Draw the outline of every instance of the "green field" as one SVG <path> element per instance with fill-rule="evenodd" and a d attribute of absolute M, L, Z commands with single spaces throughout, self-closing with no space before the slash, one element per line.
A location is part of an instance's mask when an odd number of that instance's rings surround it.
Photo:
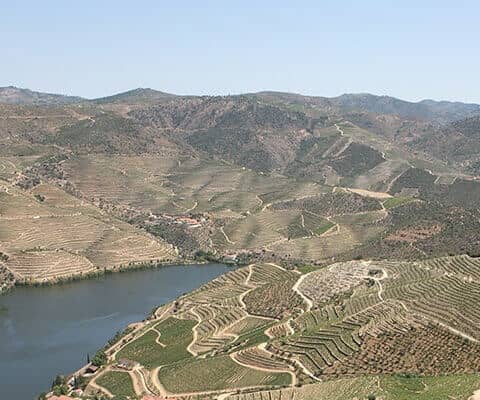
<path fill-rule="evenodd" d="M 409 197 L 393 197 L 386 199 L 383 203 L 384 207 L 387 209 L 393 208 L 401 205 L 406 204 L 412 201 L 414 201 L 414 199 Z"/>
<path fill-rule="evenodd" d="M 189 320 L 181 320 L 174 318 L 170 318 L 154 326 L 161 334 L 159 340 L 166 346 L 164 347 L 157 343 L 158 333 L 154 331 L 150 330 L 138 339 L 124 347 L 117 355 L 117 359 L 125 358 L 136 361 L 148 368 L 154 368 L 163 365 L 174 363 L 192 356 L 186 349 L 186 348 L 193 338 L 192 329 L 196 323 Z"/>
<path fill-rule="evenodd" d="M 308 265 L 302 265 L 304 266 L 297 267 L 297 270 L 303 274 L 306 274 L 315 271 L 319 268 L 318 266 Z"/>
<path fill-rule="evenodd" d="M 96 383 L 101 386 L 104 387 L 114 395 L 117 396 L 136 396 L 130 375 L 126 372 L 114 371 L 109 371 L 96 379 Z"/>
<path fill-rule="evenodd" d="M 248 347 L 260 344 L 269 340 L 268 336 L 264 332 L 268 327 L 272 325 L 271 322 L 261 327 L 253 329 L 248 332 L 241 335 L 239 337 L 232 345 L 235 346 L 235 349 L 238 350 Z"/>
<path fill-rule="evenodd" d="M 159 372 L 159 377 L 161 381 L 169 391 L 176 393 L 215 390 L 220 390 L 226 388 L 238 388 L 254 386 L 285 386 L 291 384 L 291 378 L 289 374 L 281 373 L 269 373 L 243 367 L 236 363 L 227 356 L 215 357 L 178 364 L 161 368 Z"/>

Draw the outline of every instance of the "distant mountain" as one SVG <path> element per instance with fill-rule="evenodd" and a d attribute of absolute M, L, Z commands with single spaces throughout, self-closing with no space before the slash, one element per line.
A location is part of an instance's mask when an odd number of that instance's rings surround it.
<path fill-rule="evenodd" d="M 236 96 L 217 96 L 221 98 L 253 98 L 260 101 L 285 107 L 290 110 L 299 111 L 311 116 L 326 115 L 342 115 L 354 112 L 360 112 L 385 115 L 395 115 L 407 120 L 428 121 L 444 124 L 478 115 L 480 115 L 480 105 L 458 102 L 423 100 L 419 102 L 410 102 L 388 96 L 379 96 L 367 93 L 355 94 L 346 94 L 336 97 L 306 96 L 300 94 L 268 91 Z M 210 98 L 212 96 L 180 96 L 148 88 L 138 88 L 109 96 L 88 100 L 75 96 L 45 93 L 10 86 L 0 88 L 0 103 L 7 104 L 38 105 L 53 105 L 68 104 L 87 101 L 96 104 L 131 104 L 145 106 L 179 98 L 192 99 Z"/>
<path fill-rule="evenodd" d="M 377 96 L 369 94 L 345 94 L 331 100 L 347 111 L 365 111 L 380 114 L 395 114 L 407 119 L 424 120 L 436 120 L 439 122 L 444 122 L 451 121 L 469 116 L 480 111 L 480 105 L 456 102 L 425 100 L 415 103 L 402 100 L 388 96 Z"/>
<path fill-rule="evenodd" d="M 138 88 L 132 90 L 105 97 L 92 100 L 91 101 L 99 104 L 110 103 L 131 103 L 152 102 L 174 98 L 179 96 L 155 90 L 148 88 Z"/>
<path fill-rule="evenodd" d="M 461 132 L 465 136 L 474 139 L 480 140 L 480 115 L 479 115 L 457 121 L 451 124 L 454 128 Z"/>
<path fill-rule="evenodd" d="M 383 114 L 396 115 L 402 118 L 416 120 L 432 120 L 441 123 L 445 123 L 469 117 L 480 113 L 480 105 L 458 102 L 423 100 L 419 102 L 411 102 L 402 100 L 388 96 L 379 96 L 367 93 L 363 94 L 344 94 L 340 96 L 329 98 L 325 97 L 305 96 L 290 93 L 272 92 L 261 92 L 254 95 L 269 101 L 282 102 L 286 102 L 292 104 L 308 106 L 313 106 L 327 113 L 333 112 L 338 113 L 364 112 L 378 114 Z"/>
<path fill-rule="evenodd" d="M 80 97 L 46 93 L 39 92 L 26 89 L 11 86 L 0 88 L 0 103 L 8 104 L 29 105 L 55 105 L 76 103 L 84 101 L 84 99 Z"/>
<path fill-rule="evenodd" d="M 73 97 L 40 93 L 13 87 L 0 89 L 0 99 L 5 115 L 9 115 L 11 105 L 24 104 L 22 118 L 44 116 L 34 121 L 34 130 L 30 119 L 10 119 L 4 129 L 3 140 L 30 140 L 47 145 L 60 145 L 73 151 L 101 153 L 147 153 L 165 151 L 200 153 L 264 172 L 278 172 L 299 178 L 335 185 L 350 185 L 378 190 L 386 189 L 384 176 L 398 173 L 409 163 L 424 165 L 428 160 L 428 170 L 437 171 L 453 168 L 452 173 L 461 172 L 477 176 L 480 172 L 480 135 L 479 131 L 480 105 L 456 102 L 425 100 L 415 103 L 390 97 L 367 94 L 346 94 L 333 98 L 298 95 L 294 93 L 264 92 L 230 96 L 180 96 L 146 88 L 138 88 L 111 96 L 90 100 Z M 48 117 L 48 106 L 41 113 L 38 106 L 63 104 L 82 102 L 82 108 L 65 109 L 61 119 Z M 36 109 L 28 109 L 28 105 L 35 105 Z M 385 165 L 390 173 L 385 173 Z"/>
<path fill-rule="evenodd" d="M 480 175 L 480 115 L 471 117 L 458 120 L 432 131 L 428 131 L 417 140 L 411 143 L 411 148 L 423 149 L 451 164 L 454 163 L 460 166 L 465 171 L 476 176 Z"/>

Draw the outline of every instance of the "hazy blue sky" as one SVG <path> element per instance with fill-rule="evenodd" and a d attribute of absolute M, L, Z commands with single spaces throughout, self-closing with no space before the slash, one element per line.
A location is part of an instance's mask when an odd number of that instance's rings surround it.
<path fill-rule="evenodd" d="M 335 1 L 246 1 L 141 1 L 73 1 L 1 1 L 0 41 L 0 86 L 13 85 L 37 90 L 93 97 L 102 96 L 138 87 L 147 87 L 180 94 L 222 94 L 268 90 L 288 91 L 314 95 L 334 96 L 346 92 L 366 92 L 391 95 L 411 100 L 427 98 L 480 102 L 480 1 L 379 0 Z"/>

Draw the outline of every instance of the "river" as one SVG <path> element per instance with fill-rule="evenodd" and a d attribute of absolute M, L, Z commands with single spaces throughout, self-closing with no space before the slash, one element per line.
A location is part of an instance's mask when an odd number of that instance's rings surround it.
<path fill-rule="evenodd" d="M 204 283 L 227 271 L 229 267 L 219 264 L 190 266 L 172 266 L 155 269 L 110 274 L 100 278 L 47 287 L 30 288 L 20 287 L 0 297 L 0 399 L 33 400 L 41 391 L 47 391 L 53 378 L 58 374 L 65 374 L 74 371 L 86 363 L 87 353 L 91 356 L 100 348 L 118 331 L 126 327 L 129 323 L 142 320 L 152 309 L 200 286 Z"/>

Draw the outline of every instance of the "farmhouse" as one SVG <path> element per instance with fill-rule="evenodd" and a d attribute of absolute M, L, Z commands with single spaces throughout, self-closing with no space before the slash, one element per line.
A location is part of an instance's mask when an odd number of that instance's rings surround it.
<path fill-rule="evenodd" d="M 238 254 L 236 253 L 227 253 L 229 254 L 225 254 L 223 257 L 226 262 L 230 261 L 231 262 L 235 262 L 237 260 Z"/>
<path fill-rule="evenodd" d="M 100 368 L 92 364 L 91 364 L 86 367 L 85 372 L 87 374 L 93 374 Z"/>
<path fill-rule="evenodd" d="M 115 365 L 119 368 L 127 370 L 131 370 L 139 364 L 135 361 L 134 361 L 127 359 L 120 359 L 118 363 Z"/>

